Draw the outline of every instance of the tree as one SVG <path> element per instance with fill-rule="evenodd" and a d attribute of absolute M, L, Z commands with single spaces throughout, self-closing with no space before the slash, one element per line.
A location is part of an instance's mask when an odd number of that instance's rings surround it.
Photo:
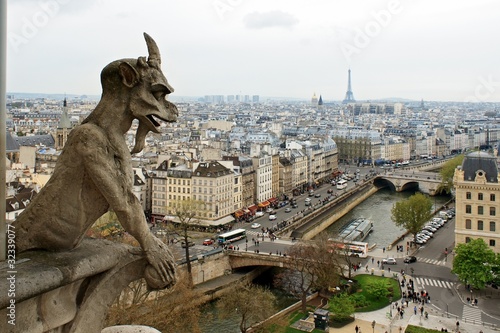
<path fill-rule="evenodd" d="M 275 306 L 276 298 L 269 290 L 259 286 L 250 284 L 246 285 L 241 283 L 236 285 L 229 290 L 221 297 L 217 303 L 217 307 L 219 311 L 219 316 L 223 319 L 234 314 L 236 312 L 241 318 L 239 326 L 242 333 L 247 331 L 249 327 L 266 319 L 275 312 Z"/>
<path fill-rule="evenodd" d="M 313 248 L 314 252 L 310 262 L 311 267 L 317 279 L 313 280 L 315 289 L 322 290 L 328 290 L 329 288 L 339 286 L 340 276 L 342 276 L 344 263 L 344 258 L 335 251 L 334 250 L 330 241 L 326 233 L 323 233 L 314 239 L 313 244 Z"/>
<path fill-rule="evenodd" d="M 333 318 L 338 321 L 344 321 L 350 318 L 355 311 L 355 305 L 347 293 L 343 292 L 335 296 L 330 299 L 329 307 L 329 311 L 331 312 Z"/>
<path fill-rule="evenodd" d="M 199 322 L 200 312 L 199 305 L 200 293 L 192 289 L 186 277 L 181 275 L 178 281 L 172 289 L 156 292 L 152 292 L 148 291 L 146 285 L 142 279 L 131 284 L 128 289 L 124 290 L 121 295 L 110 308 L 107 317 L 107 326 L 120 325 L 145 325 L 153 327 L 163 332 L 196 333 L 201 333 L 198 322 Z"/>
<path fill-rule="evenodd" d="M 441 167 L 440 173 L 442 181 L 439 187 L 440 191 L 450 194 L 453 187 L 453 179 L 455 170 L 457 166 L 462 165 L 463 160 L 465 155 L 459 155 L 448 161 Z"/>
<path fill-rule="evenodd" d="M 462 283 L 471 285 L 472 288 L 479 289 L 484 288 L 486 284 L 494 279 L 494 276 L 492 268 L 496 266 L 497 262 L 497 258 L 494 252 L 487 245 L 482 238 L 478 238 L 466 243 L 461 243 L 456 246 L 455 250 L 456 254 L 454 259 L 452 272 L 457 275 L 459 279 Z"/>
<path fill-rule="evenodd" d="M 198 216 L 205 211 L 205 203 L 202 201 L 187 198 L 183 200 L 173 200 L 169 202 L 169 209 L 178 219 L 180 223 L 172 223 L 171 225 L 179 236 L 184 245 L 187 273 L 191 286 L 192 284 L 192 268 L 190 260 L 190 246 L 191 238 L 189 232 L 193 224 L 198 223 Z"/>
<path fill-rule="evenodd" d="M 377 279 L 372 281 L 367 284 L 366 288 L 367 293 L 378 300 L 379 299 L 383 298 L 387 298 L 390 292 L 389 291 L 390 285 L 386 279 Z"/>
<path fill-rule="evenodd" d="M 391 217 L 397 226 L 403 227 L 413 234 L 416 242 L 416 234 L 420 231 L 424 225 L 432 216 L 432 208 L 433 204 L 429 197 L 417 192 L 416 194 L 411 196 L 407 199 L 395 203 L 391 210 Z"/>
<path fill-rule="evenodd" d="M 337 286 L 342 270 L 343 265 L 339 255 L 333 249 L 328 242 L 328 238 L 325 234 L 314 241 L 297 243 L 289 248 L 287 252 L 287 257 L 289 260 L 289 269 L 284 271 L 276 276 L 276 282 L 293 295 L 297 297 L 301 300 L 302 312 L 306 313 L 307 295 L 313 290 L 326 290 L 330 287 Z"/>
<path fill-rule="evenodd" d="M 288 249 L 287 253 L 287 257 L 289 260 L 289 268 L 280 273 L 275 276 L 275 282 L 280 285 L 291 294 L 299 298 L 301 301 L 302 312 L 306 314 L 307 308 L 307 296 L 313 288 L 316 277 L 316 273 L 310 262 L 311 258 L 314 258 L 315 250 L 311 243 L 300 242 L 295 244 Z"/>

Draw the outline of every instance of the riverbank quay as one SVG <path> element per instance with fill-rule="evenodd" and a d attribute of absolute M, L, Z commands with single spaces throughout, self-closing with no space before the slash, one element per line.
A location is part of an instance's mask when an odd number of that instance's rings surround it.
<path fill-rule="evenodd" d="M 373 185 L 371 181 L 366 181 L 338 196 L 331 201 L 322 204 L 311 212 L 299 220 L 278 231 L 277 234 L 279 237 L 292 238 L 299 238 L 305 240 L 311 239 L 334 223 L 361 202 L 378 191 L 378 188 Z"/>

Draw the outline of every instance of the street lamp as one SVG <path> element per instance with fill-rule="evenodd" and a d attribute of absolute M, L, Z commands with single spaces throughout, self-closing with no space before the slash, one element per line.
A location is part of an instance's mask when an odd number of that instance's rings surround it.
<path fill-rule="evenodd" d="M 392 310 L 392 297 L 393 296 L 389 297 L 390 305 L 390 315 L 392 321 L 392 315 L 393 317 Z"/>

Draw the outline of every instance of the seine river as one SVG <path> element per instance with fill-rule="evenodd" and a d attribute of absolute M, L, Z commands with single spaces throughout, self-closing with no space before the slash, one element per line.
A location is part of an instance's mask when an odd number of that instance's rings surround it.
<path fill-rule="evenodd" d="M 339 229 L 350 221 L 355 218 L 362 217 L 370 219 L 374 225 L 374 231 L 364 240 L 371 245 L 376 243 L 380 247 L 387 246 L 404 233 L 404 230 L 395 226 L 390 217 L 392 208 L 395 203 L 411 196 L 415 193 L 410 191 L 400 192 L 394 192 L 387 189 L 382 189 L 367 199 L 327 229 L 326 232 L 332 235 L 338 233 Z M 238 326 L 240 318 L 236 315 L 225 320 L 221 320 L 218 318 L 214 304 L 209 304 L 204 307 L 202 317 L 201 328 L 204 333 L 234 333 L 239 332 Z M 450 199 L 446 196 L 437 196 L 432 198 L 434 204 L 440 206 Z"/>
<path fill-rule="evenodd" d="M 371 245 L 376 243 L 378 247 L 386 247 L 406 231 L 396 226 L 391 219 L 391 209 L 396 202 L 406 199 L 415 193 L 410 191 L 398 192 L 394 192 L 387 189 L 381 189 L 352 210 L 328 228 L 325 230 L 330 234 L 335 235 L 345 225 L 355 218 L 363 217 L 372 221 L 373 225 L 373 231 L 364 241 Z M 449 196 L 437 196 L 432 198 L 434 204 L 438 206 L 442 205 L 449 200 Z"/>

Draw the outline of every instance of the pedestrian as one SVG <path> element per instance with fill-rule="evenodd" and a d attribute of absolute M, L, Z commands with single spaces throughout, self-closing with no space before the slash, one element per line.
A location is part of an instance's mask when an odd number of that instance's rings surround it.
<path fill-rule="evenodd" d="M 385 253 L 385 247 L 383 247 L 383 253 Z"/>
<path fill-rule="evenodd" d="M 372 264 L 373 266 L 374 260 L 373 256 L 371 259 Z"/>
<path fill-rule="evenodd" d="M 460 325 L 458 320 L 456 323 L 456 327 L 457 333 L 459 331 L 459 327 Z"/>
<path fill-rule="evenodd" d="M 377 263 L 377 267 L 381 266 L 380 265 L 380 260 L 378 260 Z"/>
<path fill-rule="evenodd" d="M 414 306 L 414 313 L 416 316 L 417 312 L 417 308 L 418 307 Z"/>
<path fill-rule="evenodd" d="M 355 332 L 358 333 L 359 329 L 359 328 L 356 324 L 355 328 Z"/>

